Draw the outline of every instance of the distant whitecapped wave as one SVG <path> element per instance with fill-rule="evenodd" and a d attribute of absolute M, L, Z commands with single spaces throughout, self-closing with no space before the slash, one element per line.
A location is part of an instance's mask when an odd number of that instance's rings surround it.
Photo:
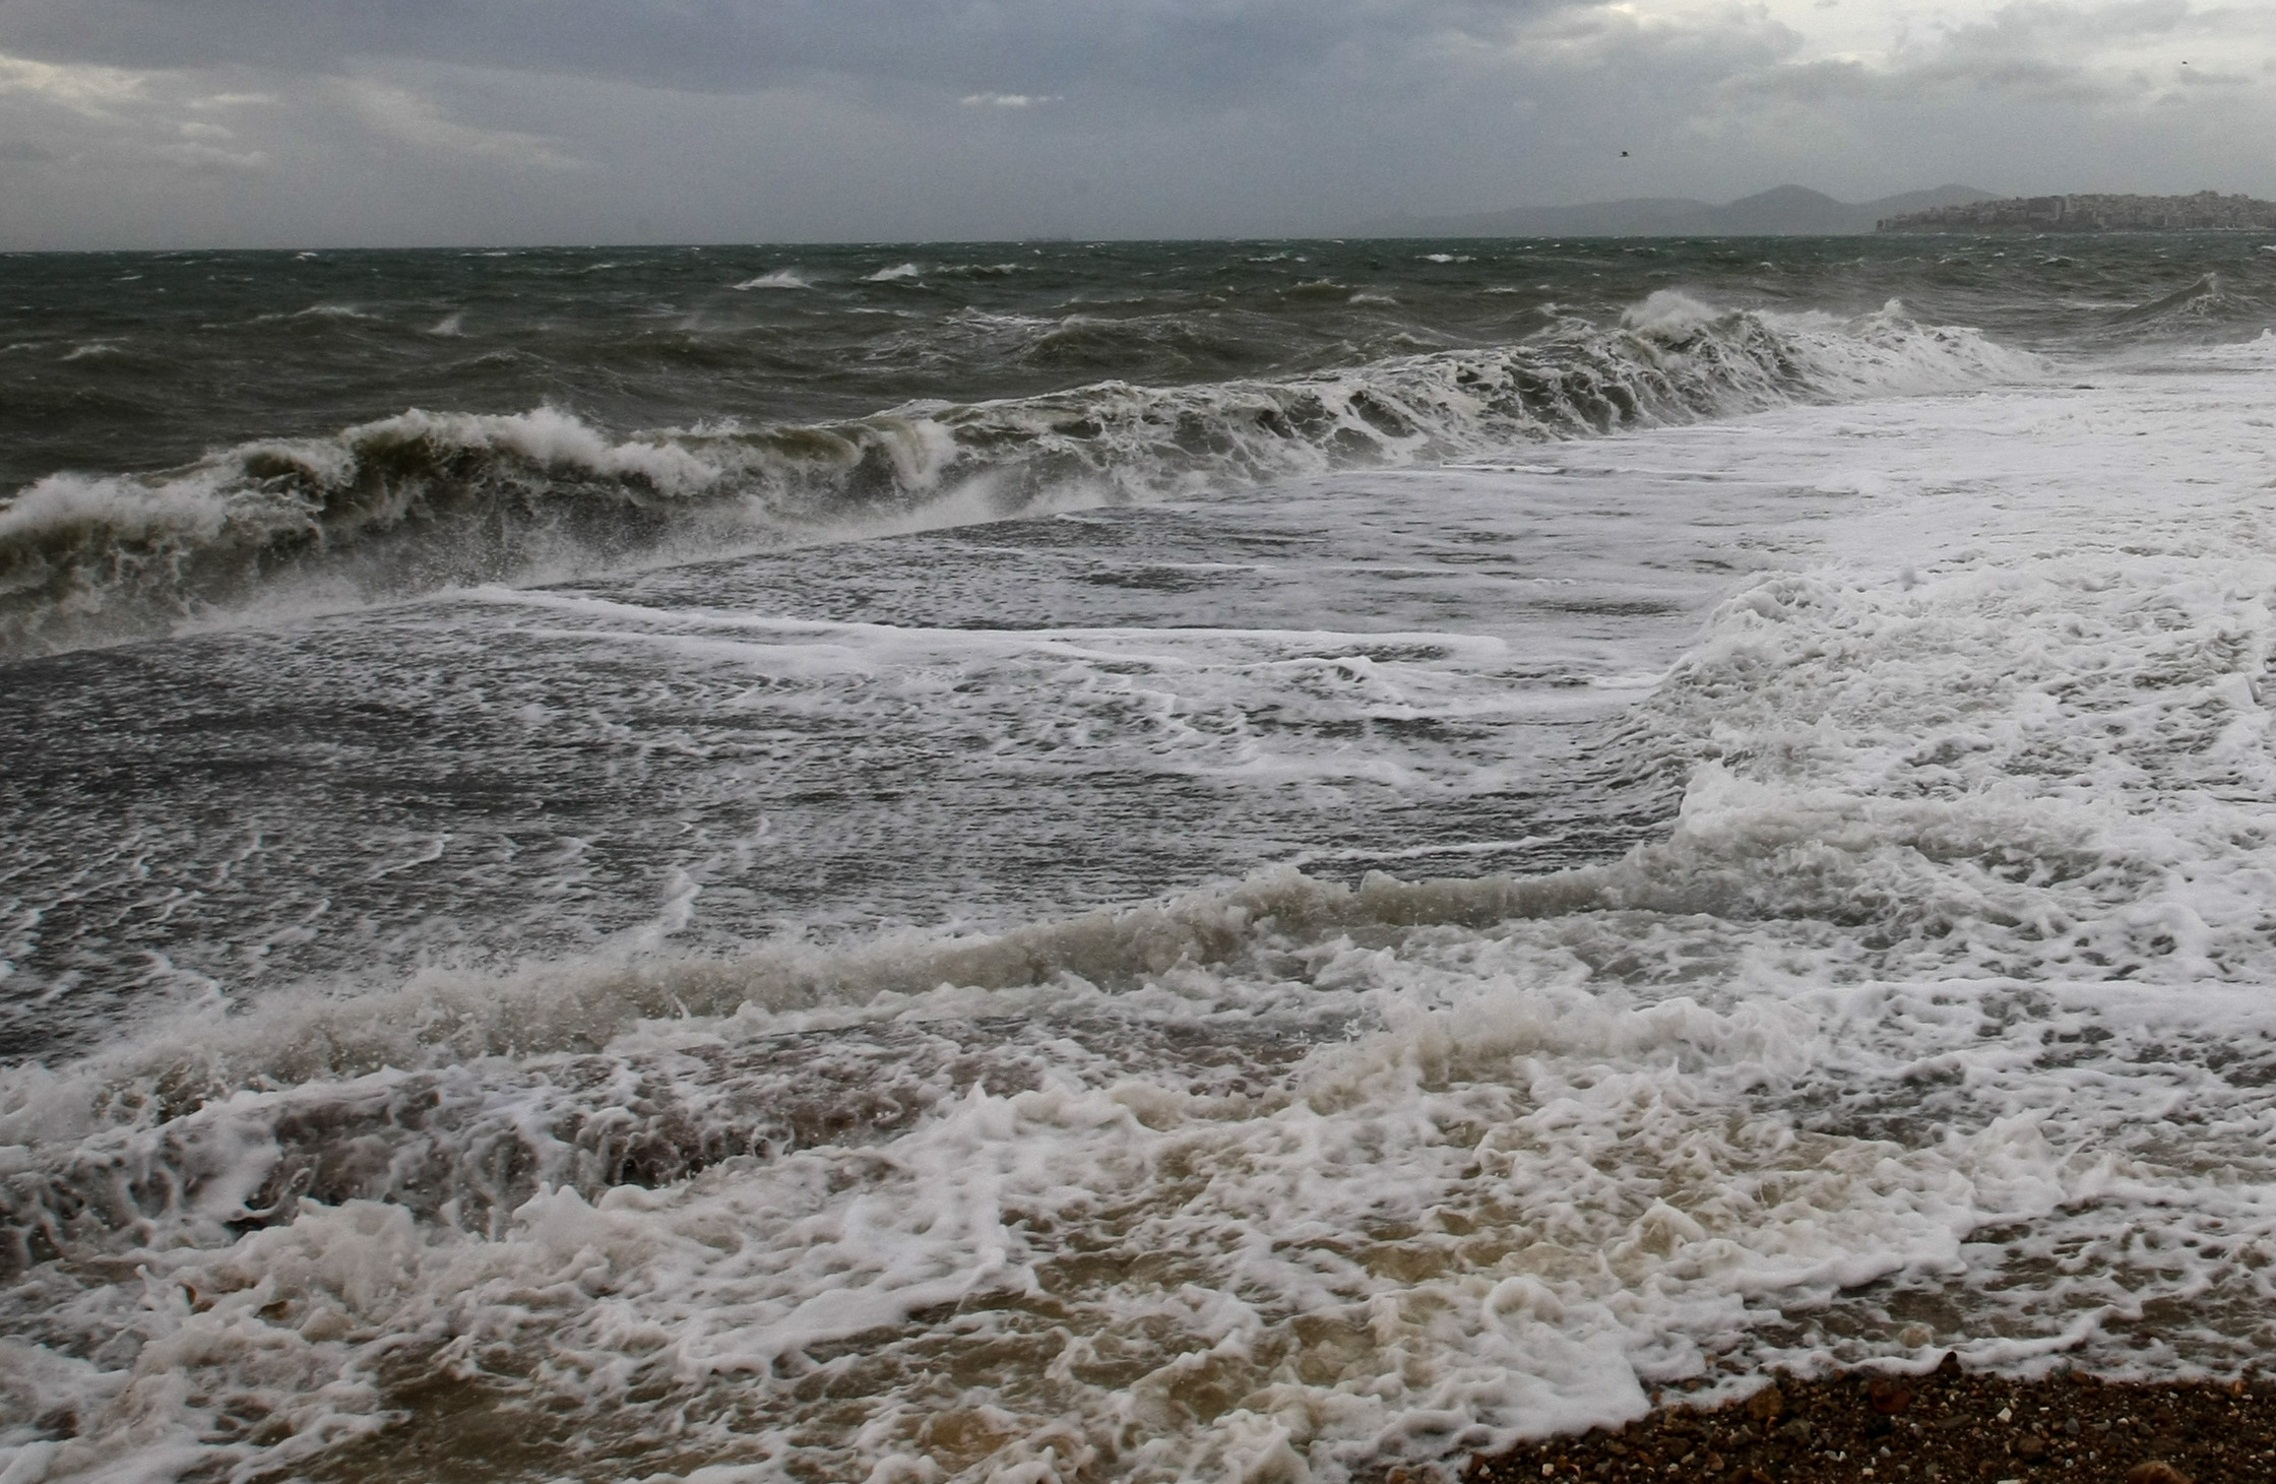
<path fill-rule="evenodd" d="M 1718 311 L 1665 291 L 1632 308 L 1613 328 L 1566 321 L 1516 346 L 1431 352 L 1295 378 L 1156 387 L 1109 381 L 1046 395 L 966 404 L 928 401 L 827 425 L 710 423 L 619 439 L 554 407 L 507 415 L 412 410 L 315 439 L 248 442 L 159 474 L 51 474 L 0 504 L 0 653 L 35 653 L 134 638 L 260 602 L 372 600 L 473 582 L 537 580 L 610 566 L 1080 505 L 1197 496 L 1211 488 L 1364 466 L 1411 465 L 1490 455 L 1535 442 L 1750 411 L 1787 403 L 1934 391 L 2034 374 L 2037 362 L 1965 329 L 1916 324 L 1896 302 L 1859 319 Z"/>

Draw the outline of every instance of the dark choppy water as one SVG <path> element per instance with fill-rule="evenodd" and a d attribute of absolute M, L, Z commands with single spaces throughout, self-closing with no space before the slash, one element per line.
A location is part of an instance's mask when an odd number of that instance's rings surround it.
<path fill-rule="evenodd" d="M 1331 1479 L 1634 1411 L 1650 1385 L 1722 1365 L 1926 1358 L 1955 1345 L 1983 1363 L 2226 1368 L 2264 1357 L 2273 1211 L 2268 679 L 2276 586 L 2276 254 L 2249 237 L 1079 245 L 0 258 L 0 1346 L 0 1468 L 11 1483 L 82 1478 Z"/>
<path fill-rule="evenodd" d="M 1871 390 L 1939 373 L 1917 325 L 1972 325 L 2005 347 L 2112 348 L 2241 334 L 2269 311 L 2276 260 L 2244 237 L 2033 241 L 1843 239 L 1637 244 L 1363 242 L 423 253 L 25 256 L 8 259 L 0 333 L 0 486 L 18 491 L 0 524 L 0 643 L 21 652 L 127 637 L 245 605 L 326 605 L 485 580 L 522 580 L 854 532 L 1195 492 L 1346 467 L 1428 464 L 1573 434 Z M 1752 312 L 1868 317 L 1896 302 L 1875 338 L 1774 330 Z"/>
<path fill-rule="evenodd" d="M 1508 348 L 1579 321 L 1602 326 L 1658 290 L 1706 293 L 1718 307 L 1868 313 L 1895 296 L 1923 323 L 1974 325 L 2015 346 L 2110 345 L 2191 329 L 2231 335 L 2276 301 L 2276 260 L 2250 236 L 2147 239 L 1777 239 L 1691 242 L 1399 241 L 383 252 L 18 255 L 5 259 L 0 338 L 0 484 L 14 490 L 60 470 L 102 474 L 161 470 L 243 442 L 322 437 L 407 410 L 506 414 L 557 406 L 613 436 L 731 421 L 750 427 L 854 421 L 916 400 L 968 404 L 1112 381 L 1153 387 L 1312 376 L 1423 353 Z"/>

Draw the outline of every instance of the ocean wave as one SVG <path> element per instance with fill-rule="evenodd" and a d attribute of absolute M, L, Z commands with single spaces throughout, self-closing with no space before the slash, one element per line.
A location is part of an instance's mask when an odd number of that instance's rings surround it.
<path fill-rule="evenodd" d="M 354 305 L 337 303 L 318 303 L 296 311 L 266 314 L 255 317 L 255 323 L 297 320 L 374 321 L 380 317 Z"/>
<path fill-rule="evenodd" d="M 689 554 L 1094 503 L 1197 495 L 1216 485 L 1302 476 L 1350 466 L 1422 463 L 1488 454 L 1526 443 L 1734 413 L 1790 402 L 1936 390 L 2034 374 L 2036 362 L 1968 330 L 1917 324 L 1896 304 L 1857 319 L 1723 311 L 1662 291 L 1607 329 L 1564 320 L 1520 345 L 1411 355 L 1303 377 L 1160 387 L 1104 382 L 1050 395 L 973 404 L 923 402 L 840 423 L 666 430 L 619 440 L 556 408 L 505 416 L 411 411 L 314 439 L 247 443 L 162 474 L 119 476 L 62 473 L 37 481 L 0 506 L 0 653 L 41 652 L 163 631 L 171 625 L 312 590 L 359 600 Z"/>
<path fill-rule="evenodd" d="M 417 591 L 527 566 L 566 545 L 580 551 L 615 548 L 668 524 L 658 506 L 682 501 L 717 482 L 720 471 L 669 440 L 613 442 L 567 414 L 543 409 L 509 416 L 409 412 L 324 438 L 244 444 L 182 469 L 143 478 L 58 474 L 36 482 L 0 507 L 0 652 L 46 649 L 146 633 L 215 608 L 308 582 L 344 583 L 362 595 Z"/>
<path fill-rule="evenodd" d="M 1632 749 L 1694 761 L 1683 812 L 1666 838 L 1602 865 L 1541 876 L 1333 884 L 1286 869 L 1146 905 L 960 938 L 780 946 L 732 962 L 564 966 L 511 980 L 431 981 L 355 1002 L 288 1000 L 177 1025 L 79 1064 L 0 1077 L 0 1262 L 11 1316 L 40 1325 L 0 1401 L 68 1478 L 131 1456 L 152 1477 L 323 1464 L 331 1477 L 379 1476 L 352 1452 L 369 1435 L 428 1467 L 518 1416 L 549 1418 L 531 1453 L 636 1476 L 921 1477 L 945 1455 L 963 1478 L 1370 1477 L 1527 1435 L 1635 1416 L 1652 1385 L 1734 1369 L 1927 1362 L 1949 1345 L 1975 1364 L 2234 1368 L 2264 1350 L 2274 1047 L 2266 1038 L 2269 722 L 2255 687 L 2275 637 L 2258 559 L 2233 550 L 2230 522 L 2187 511 L 2152 553 L 2124 526 L 2084 541 L 1968 547 L 1897 583 L 1878 567 L 1764 573 L 1737 587 L 1633 721 Z M 2150 1346 L 2130 1324 L 2153 1305 L 2175 1314 Z"/>
<path fill-rule="evenodd" d="M 811 283 L 791 268 L 779 268 L 730 286 L 737 291 L 764 290 L 803 290 L 811 288 Z"/>
<path fill-rule="evenodd" d="M 2276 312 L 2276 306 L 2236 287 L 2217 273 L 2209 272 L 2179 289 L 2121 310 L 2111 316 L 2110 326 L 2125 330 L 2130 336 L 2151 339 L 2200 339 L 2209 331 L 2216 332 L 2244 325 L 2266 325 Z"/>

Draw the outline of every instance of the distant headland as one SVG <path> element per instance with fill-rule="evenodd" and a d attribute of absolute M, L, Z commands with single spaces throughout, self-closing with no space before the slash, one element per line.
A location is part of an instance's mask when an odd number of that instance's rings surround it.
<path fill-rule="evenodd" d="M 2181 197 L 2100 193 L 2010 198 L 1941 204 L 1890 216 L 1876 221 L 1877 232 L 2106 232 L 2276 229 L 2276 203 L 2239 195 L 2224 195 L 2208 190 Z"/>
<path fill-rule="evenodd" d="M 1786 185 L 1722 205 L 1686 198 L 1637 198 L 1554 207 L 1521 207 L 1464 216 L 1413 216 L 1381 219 L 1362 226 L 1350 235 L 1399 238 L 1499 237 L 1700 237 L 1864 234 L 1889 221 L 1958 203 L 1993 200 L 1992 193 L 1957 184 L 1860 203 L 1847 203 L 1806 187 Z"/>

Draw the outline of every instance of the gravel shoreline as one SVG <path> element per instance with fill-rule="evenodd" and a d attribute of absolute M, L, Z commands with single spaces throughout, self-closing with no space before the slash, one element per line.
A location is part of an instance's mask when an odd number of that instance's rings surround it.
<path fill-rule="evenodd" d="M 2078 1373 L 2030 1380 L 1966 1372 L 1950 1354 L 1930 1373 L 1852 1372 L 1814 1380 L 1780 1376 L 1745 1400 L 1704 1408 L 1671 1393 L 1660 1408 L 1624 1428 L 1536 1440 L 1470 1460 L 1465 1484 L 1540 1484 L 1543 1480 L 1662 1481 L 1705 1484 L 1889 1484 L 1894 1481 L 1988 1484 L 2075 1481 L 2086 1484 L 2226 1484 L 2276 1480 L 2276 1383 L 2253 1378 L 2235 1381 L 2113 1382 Z"/>

